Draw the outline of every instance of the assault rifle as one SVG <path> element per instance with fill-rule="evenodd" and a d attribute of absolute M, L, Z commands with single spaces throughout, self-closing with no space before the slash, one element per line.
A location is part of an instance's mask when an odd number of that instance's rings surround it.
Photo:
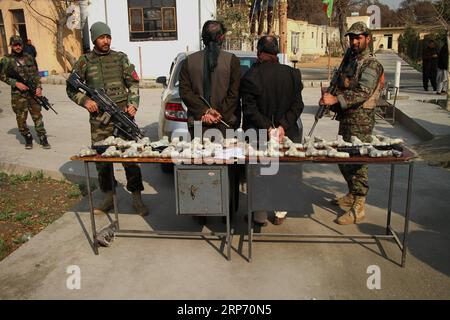
<path fill-rule="evenodd" d="M 115 136 L 119 136 L 128 140 L 136 140 L 143 138 L 144 134 L 139 128 L 132 117 L 127 113 L 121 110 L 121 108 L 105 93 L 104 89 L 93 89 L 83 83 L 80 76 L 74 71 L 67 80 L 68 84 L 75 89 L 86 94 L 88 96 L 94 101 L 95 101 L 99 109 L 103 114 L 102 124 L 107 125 L 111 120 L 115 127 L 113 135 Z"/>
<path fill-rule="evenodd" d="M 402 154 L 403 150 L 403 146 L 400 144 L 391 144 L 393 145 L 383 146 L 373 146 L 376 150 L 381 151 L 388 151 L 392 150 L 394 154 L 394 156 L 399 156 Z M 364 147 L 352 146 L 348 147 L 338 147 L 336 148 L 338 152 L 345 152 L 350 154 L 350 156 L 361 156 L 361 149 L 364 149 Z"/>
<path fill-rule="evenodd" d="M 342 76 L 343 70 L 344 65 L 350 57 L 350 56 L 352 52 L 351 48 L 348 48 L 344 56 L 338 69 L 334 69 L 333 75 L 331 79 L 329 87 L 328 86 L 327 92 L 331 94 L 332 95 L 336 95 L 337 87 L 339 80 Z M 325 111 L 329 110 L 331 106 L 326 105 L 322 104 L 319 104 L 319 107 L 315 115 L 315 121 L 307 137 L 311 137 L 314 130 L 318 122 L 323 116 L 325 112 Z"/>
<path fill-rule="evenodd" d="M 50 109 L 57 114 L 59 114 L 53 109 L 52 105 L 53 106 L 45 96 L 37 96 L 36 94 L 36 90 L 37 88 L 32 81 L 27 81 L 14 69 L 10 67 L 11 68 L 8 68 L 6 73 L 9 78 L 12 78 L 22 83 L 28 87 L 27 93 L 37 102 L 40 106 L 48 111 Z"/>

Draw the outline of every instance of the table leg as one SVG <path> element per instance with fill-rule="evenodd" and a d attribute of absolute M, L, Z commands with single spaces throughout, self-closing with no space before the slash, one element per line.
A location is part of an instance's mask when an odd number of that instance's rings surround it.
<path fill-rule="evenodd" d="M 227 241 L 227 260 L 231 260 L 231 233 L 230 218 L 230 214 L 229 211 L 226 217 L 226 221 L 227 227 L 226 225 L 227 231 L 227 237 L 226 235 Z"/>
<path fill-rule="evenodd" d="M 90 184 L 89 163 L 90 162 L 85 162 L 86 186 L 87 184 L 88 197 L 90 209 L 91 224 L 92 230 L 93 244 L 94 252 L 97 256 L 99 253 L 98 248 L 98 244 L 96 238 L 97 233 L 96 232 L 96 226 L 95 222 L 94 209 L 92 196 L 92 192 Z"/>
<path fill-rule="evenodd" d="M 407 241 L 409 229 L 409 220 L 411 201 L 412 187 L 413 175 L 414 163 L 410 161 L 409 165 L 408 182 L 407 197 L 405 213 L 405 223 L 404 230 L 403 245 L 402 258 L 401 267 L 405 267 L 406 263 L 407 247 Z"/>
<path fill-rule="evenodd" d="M 390 187 L 389 191 L 388 210 L 387 216 L 386 231 L 386 235 L 389 235 L 390 233 L 390 229 L 389 229 L 391 222 L 392 206 L 393 192 L 395 176 L 395 165 L 391 163 Z"/>
<path fill-rule="evenodd" d="M 117 201 L 116 188 L 114 174 L 114 163 L 111 163 L 110 171 L 110 175 L 113 195 L 113 203 L 115 218 L 114 225 L 117 232 L 120 229 L 119 224 L 118 210 L 116 209 L 118 208 Z"/>

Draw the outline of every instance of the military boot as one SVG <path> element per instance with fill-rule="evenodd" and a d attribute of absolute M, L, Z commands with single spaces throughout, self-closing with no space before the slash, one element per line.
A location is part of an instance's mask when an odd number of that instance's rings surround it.
<path fill-rule="evenodd" d="M 109 212 L 114 207 L 113 196 L 113 192 L 111 191 L 109 191 L 105 193 L 105 196 L 103 202 L 98 206 L 94 209 L 94 214 L 98 215 L 101 214 L 105 214 Z"/>
<path fill-rule="evenodd" d="M 337 205 L 344 208 L 350 208 L 353 206 L 354 200 L 354 196 L 351 194 L 349 193 L 343 196 L 332 200 L 331 203 L 335 205 Z"/>
<path fill-rule="evenodd" d="M 132 193 L 133 201 L 132 205 L 137 214 L 144 216 L 148 215 L 148 209 L 144 204 L 141 197 L 141 192 L 139 191 L 137 191 Z"/>
<path fill-rule="evenodd" d="M 42 135 L 41 137 L 40 135 L 40 142 L 41 146 L 45 149 L 50 149 L 51 147 L 48 142 L 47 137 L 46 135 Z"/>
<path fill-rule="evenodd" d="M 31 134 L 29 132 L 28 134 L 24 136 L 25 140 L 25 149 L 32 149 L 33 145 L 33 138 Z"/>
<path fill-rule="evenodd" d="M 346 225 L 351 224 L 362 221 L 364 219 L 365 215 L 365 210 L 364 212 L 365 204 L 365 197 L 360 196 L 356 196 L 353 198 L 355 198 L 354 202 L 351 208 L 343 214 L 339 216 L 336 222 L 341 225 Z"/>

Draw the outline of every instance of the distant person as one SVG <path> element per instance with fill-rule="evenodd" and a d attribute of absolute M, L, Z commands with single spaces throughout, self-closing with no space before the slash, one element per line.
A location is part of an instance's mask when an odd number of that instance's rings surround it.
<path fill-rule="evenodd" d="M 428 91 L 428 82 L 430 81 L 434 91 L 438 90 L 437 89 L 436 79 L 437 77 L 438 52 L 434 40 L 430 40 L 426 48 L 424 49 L 422 57 L 423 66 L 422 70 L 423 80 L 423 86 L 425 91 Z"/>
<path fill-rule="evenodd" d="M 26 53 L 30 54 L 34 58 L 36 59 L 37 55 L 37 53 L 36 49 L 32 43 L 30 39 L 27 39 L 27 41 L 24 47 L 23 51 Z"/>
<path fill-rule="evenodd" d="M 448 86 L 448 62 L 449 56 L 448 49 L 448 45 L 446 42 L 441 49 L 439 53 L 438 60 L 437 84 L 437 94 L 447 94 Z"/>
<path fill-rule="evenodd" d="M 25 140 L 25 149 L 32 149 L 33 145 L 33 138 L 26 123 L 29 112 L 35 125 L 35 130 L 39 138 L 39 142 L 44 149 L 50 149 L 51 147 L 47 139 L 46 131 L 44 127 L 43 118 L 41 111 L 41 107 L 30 95 L 28 91 L 29 89 L 25 84 L 11 77 L 9 70 L 17 72 L 24 80 L 34 84 L 36 88 L 35 96 L 42 96 L 42 91 L 41 82 L 34 57 L 23 51 L 23 42 L 20 36 L 12 36 L 10 39 L 11 53 L 3 57 L 1 64 L 1 72 L 0 79 L 11 86 L 11 106 L 16 115 L 17 124 L 19 131 Z"/>

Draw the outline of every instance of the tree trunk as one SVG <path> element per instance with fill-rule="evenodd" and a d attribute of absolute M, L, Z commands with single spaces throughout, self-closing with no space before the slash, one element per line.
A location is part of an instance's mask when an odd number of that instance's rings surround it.
<path fill-rule="evenodd" d="M 70 63 L 71 68 L 74 66 L 77 60 L 75 57 L 64 49 L 64 27 L 65 29 L 67 19 L 59 19 L 57 22 L 56 43 L 58 55 L 59 54 Z M 65 63 L 64 60 L 63 63 Z"/>
<path fill-rule="evenodd" d="M 345 34 L 347 30 L 346 25 L 347 7 L 345 2 L 337 1 L 335 6 L 337 19 L 338 19 L 338 25 L 340 37 L 340 44 L 344 53 L 347 49 L 347 43 L 345 38 Z"/>

